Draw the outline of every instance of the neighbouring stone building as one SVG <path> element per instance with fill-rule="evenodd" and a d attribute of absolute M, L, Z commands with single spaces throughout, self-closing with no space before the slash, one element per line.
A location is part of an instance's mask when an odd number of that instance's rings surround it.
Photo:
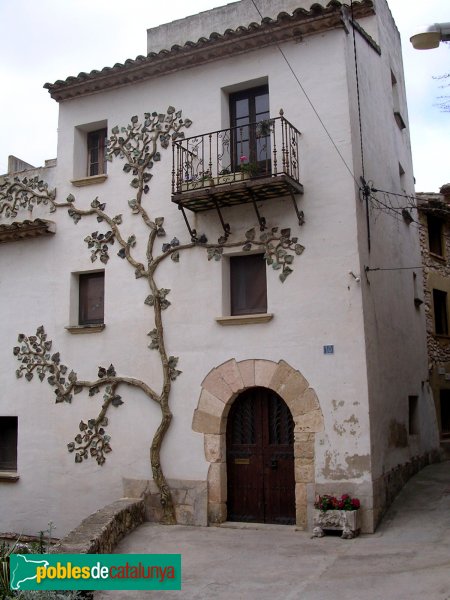
<path fill-rule="evenodd" d="M 449 328 L 450 266 L 450 184 L 446 184 L 441 187 L 440 193 L 417 193 L 417 201 L 419 216 L 421 245 L 423 265 L 423 299 L 425 307 L 430 380 L 435 403 L 439 430 L 441 438 L 441 446 L 447 447 L 450 440 L 450 332 Z"/>
<path fill-rule="evenodd" d="M 423 277 L 404 268 L 421 262 L 418 229 L 381 208 L 378 189 L 411 196 L 414 192 L 400 37 L 385 0 L 317 3 L 308 0 L 256 0 L 244 0 L 148 30 L 147 56 L 45 85 L 59 105 L 57 160 L 38 170 L 16 162 L 0 181 L 0 293 L 1 311 L 0 382 L 0 531 L 37 532 L 51 519 L 60 537 L 92 512 L 120 498 L 146 496 L 147 517 L 201 525 L 237 520 L 290 523 L 309 528 L 316 494 L 349 493 L 361 500 L 364 532 L 373 532 L 396 492 L 413 472 L 436 457 L 439 442 L 428 376 L 424 307 L 416 301 Z"/>

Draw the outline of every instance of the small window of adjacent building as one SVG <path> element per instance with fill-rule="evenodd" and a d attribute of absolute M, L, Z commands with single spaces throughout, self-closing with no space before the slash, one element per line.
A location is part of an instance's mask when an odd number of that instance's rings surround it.
<path fill-rule="evenodd" d="M 0 471 L 17 471 L 17 442 L 18 418 L 14 416 L 8 416 L 6 417 L 0 417 Z"/>
<path fill-rule="evenodd" d="M 92 176 L 104 174 L 106 173 L 106 151 L 107 131 L 106 127 L 95 131 L 88 132 L 87 137 L 88 159 L 88 170 L 87 175 Z"/>
<path fill-rule="evenodd" d="M 231 311 L 231 316 L 266 313 L 267 311 L 267 294 L 266 265 L 262 254 L 251 254 L 253 255 L 234 256 L 230 257 L 230 289 Z"/>
<path fill-rule="evenodd" d="M 399 92 L 397 80 L 393 72 L 391 70 L 392 97 L 393 101 L 393 105 L 394 117 L 399 128 L 402 130 L 406 128 L 406 125 L 402 117 L 401 113 Z"/>
<path fill-rule="evenodd" d="M 408 396 L 409 412 L 409 435 L 415 435 L 419 433 L 418 409 L 418 396 Z"/>
<path fill-rule="evenodd" d="M 450 390 L 444 389 L 440 389 L 440 418 L 441 432 L 441 436 L 446 438 L 450 438 Z"/>
<path fill-rule="evenodd" d="M 104 272 L 95 272 L 93 273 L 85 273 L 79 275 L 79 325 L 104 324 Z"/>
<path fill-rule="evenodd" d="M 430 252 L 438 256 L 444 256 L 443 233 L 443 221 L 435 216 L 429 215 L 427 217 L 428 239 Z"/>
<path fill-rule="evenodd" d="M 435 326 L 435 335 L 448 335 L 448 327 L 447 304 L 447 293 L 443 291 L 437 289 L 433 289 L 434 322 Z"/>

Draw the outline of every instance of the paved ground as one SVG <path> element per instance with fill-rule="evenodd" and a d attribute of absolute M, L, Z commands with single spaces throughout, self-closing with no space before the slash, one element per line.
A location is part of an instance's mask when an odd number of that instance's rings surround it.
<path fill-rule="evenodd" d="M 182 553 L 183 591 L 96 592 L 96 600 L 160 599 L 165 600 L 412 600 L 450 600 L 450 462 L 444 462 L 424 469 L 411 480 L 397 498 L 376 533 L 349 540 L 328 536 L 321 539 L 311 539 L 309 534 L 289 527 L 265 526 L 261 529 L 235 529 L 224 527 L 197 528 L 180 526 L 166 527 L 154 524 L 143 524 L 116 548 L 116 553 Z"/>

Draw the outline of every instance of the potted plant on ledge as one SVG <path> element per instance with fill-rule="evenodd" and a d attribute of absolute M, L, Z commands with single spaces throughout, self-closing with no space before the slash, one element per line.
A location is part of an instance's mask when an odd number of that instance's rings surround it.
<path fill-rule="evenodd" d="M 347 539 L 351 539 L 357 536 L 360 530 L 360 502 L 358 498 L 352 498 L 347 494 L 343 494 L 340 498 L 326 494 L 317 498 L 315 502 L 313 537 L 323 537 L 325 534 L 324 530 L 342 530 L 342 538 Z"/>

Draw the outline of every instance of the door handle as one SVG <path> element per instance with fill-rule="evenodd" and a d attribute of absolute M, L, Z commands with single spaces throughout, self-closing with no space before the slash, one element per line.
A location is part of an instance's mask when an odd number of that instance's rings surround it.
<path fill-rule="evenodd" d="M 271 462 L 270 466 L 273 470 L 277 469 L 278 465 L 278 461 L 274 459 L 272 459 Z"/>

